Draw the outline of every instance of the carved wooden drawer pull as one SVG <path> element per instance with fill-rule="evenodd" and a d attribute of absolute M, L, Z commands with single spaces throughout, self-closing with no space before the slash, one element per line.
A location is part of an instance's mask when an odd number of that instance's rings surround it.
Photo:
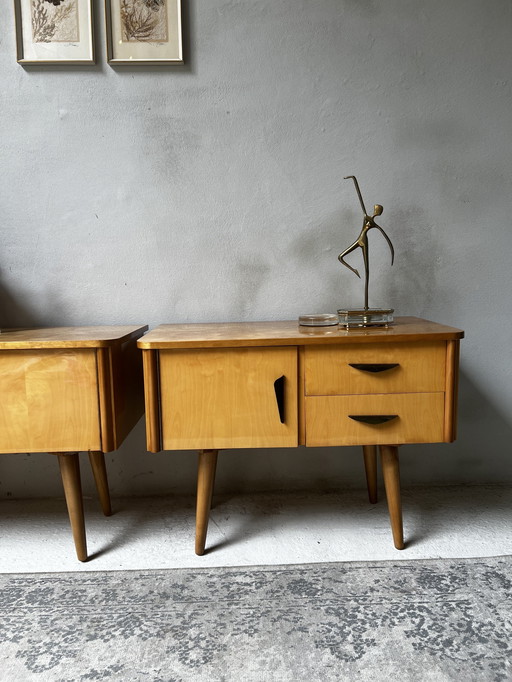
<path fill-rule="evenodd" d="M 399 417 L 396 415 L 348 415 L 350 419 L 360 422 L 373 425 L 379 425 L 393 420 Z"/>
<path fill-rule="evenodd" d="M 384 363 L 380 364 L 374 363 L 348 363 L 350 367 L 352 367 L 355 369 L 371 373 L 378 373 L 390 370 L 399 366 L 399 363 Z"/>

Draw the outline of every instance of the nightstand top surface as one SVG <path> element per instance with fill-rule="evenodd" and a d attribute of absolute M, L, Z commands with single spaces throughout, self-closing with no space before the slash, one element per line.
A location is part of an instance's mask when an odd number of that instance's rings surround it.
<path fill-rule="evenodd" d="M 101 348 L 119 344 L 139 335 L 149 328 L 145 326 L 97 326 L 41 328 L 31 329 L 27 328 L 19 329 L 5 329 L 0 332 L 0 350 L 12 350 L 58 348 Z"/>
<path fill-rule="evenodd" d="M 463 338 L 464 332 L 458 329 L 415 317 L 397 317 L 392 325 L 387 328 L 377 327 L 345 330 L 342 326 L 326 327 L 307 327 L 299 326 L 297 321 L 284 321 L 172 324 L 160 325 L 138 340 L 138 346 L 143 349 L 201 348 L 294 345 L 330 344 L 386 342 L 401 342 L 425 340 L 455 340 Z"/>

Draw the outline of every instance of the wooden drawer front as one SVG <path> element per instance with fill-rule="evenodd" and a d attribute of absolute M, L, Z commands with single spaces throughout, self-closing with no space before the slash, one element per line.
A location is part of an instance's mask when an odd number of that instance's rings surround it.
<path fill-rule="evenodd" d="M 201 349 L 160 351 L 159 358 L 162 434 L 164 449 L 201 449 L 285 447 L 298 445 L 297 410 L 297 348 L 271 348 Z M 282 377 L 281 386 L 283 390 L 282 413 L 280 413 L 274 382 Z"/>
<path fill-rule="evenodd" d="M 388 393 L 425 392 L 445 391 L 446 342 L 433 343 L 401 343 L 392 345 L 387 343 L 353 344 L 318 347 L 306 347 L 305 352 L 305 375 L 306 395 L 330 395 Z M 373 365 L 399 365 L 379 372 L 372 372 L 352 367 L 351 364 L 365 365 L 367 370 Z"/>
<path fill-rule="evenodd" d="M 313 446 L 394 444 L 435 442 L 443 442 L 444 402 L 444 393 L 434 393 L 424 394 L 405 394 L 353 396 L 319 396 L 306 398 L 306 445 Z M 394 419 L 378 425 L 371 425 L 353 420 L 349 415 L 359 416 L 366 415 L 399 415 Z"/>
<path fill-rule="evenodd" d="M 7 351 L 1 350 L 0 358 L 0 452 L 6 453 L 21 452 L 57 452 L 95 450 L 100 450 L 100 436 L 96 358 L 94 350 L 53 350 Z"/>

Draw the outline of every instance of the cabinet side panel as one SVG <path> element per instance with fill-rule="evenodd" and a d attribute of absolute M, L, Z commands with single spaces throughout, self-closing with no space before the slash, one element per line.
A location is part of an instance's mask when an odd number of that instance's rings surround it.
<path fill-rule="evenodd" d="M 297 413 L 297 348 L 249 348 L 160 351 L 159 359 L 163 449 L 212 449 L 258 447 L 292 447 L 298 444 Z"/>
<path fill-rule="evenodd" d="M 100 437 L 96 359 L 94 350 L 32 350 L 28 351 L 1 351 L 0 356 L 0 452 L 63 452 L 100 449 Z"/>
<path fill-rule="evenodd" d="M 115 449 L 114 425 L 115 421 L 113 405 L 112 378 L 112 360 L 110 348 L 101 348 L 96 350 L 96 355 L 98 379 L 98 392 L 100 416 L 101 444 L 101 451 L 108 452 Z"/>
<path fill-rule="evenodd" d="M 447 341 L 446 358 L 446 378 L 445 401 L 445 425 L 444 440 L 447 442 L 452 442 L 456 439 L 457 431 L 457 413 L 458 391 L 459 363 L 460 341 Z"/>
<path fill-rule="evenodd" d="M 145 411 L 146 415 L 146 440 L 148 452 L 158 452 L 162 449 L 161 434 L 160 392 L 159 387 L 158 360 L 158 351 L 154 350 L 142 350 L 143 361 L 144 381 Z"/>
<path fill-rule="evenodd" d="M 117 449 L 142 416 L 144 412 L 144 394 L 142 360 L 142 351 L 137 348 L 137 338 L 132 338 L 121 345 L 115 346 L 109 349 L 111 370 L 111 403 L 113 438 L 108 449 Z"/>

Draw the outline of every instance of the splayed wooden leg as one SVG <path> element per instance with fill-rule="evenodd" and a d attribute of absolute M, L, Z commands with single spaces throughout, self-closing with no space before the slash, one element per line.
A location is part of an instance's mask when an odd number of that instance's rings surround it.
<path fill-rule="evenodd" d="M 83 506 L 79 462 L 79 458 L 78 453 L 57 453 L 62 480 L 67 507 L 73 535 L 77 556 L 80 561 L 87 561 L 87 556 L 86 537 Z"/>
<path fill-rule="evenodd" d="M 195 552 L 198 556 L 204 554 L 213 489 L 214 485 L 218 453 L 218 450 L 199 450 L 196 512 L 196 527 Z"/>
<path fill-rule="evenodd" d="M 402 512 L 401 504 L 400 481 L 398 447 L 386 445 L 380 447 L 381 458 L 383 475 L 394 543 L 395 548 L 400 549 L 404 549 Z"/>
<path fill-rule="evenodd" d="M 99 451 L 89 451 L 89 458 L 96 486 L 102 510 L 105 516 L 110 516 L 112 513 L 110 496 L 105 461 L 103 452 Z"/>
<path fill-rule="evenodd" d="M 369 499 L 370 503 L 375 503 L 378 501 L 377 488 L 377 446 L 373 445 L 363 446 L 363 450 L 365 469 Z"/>

